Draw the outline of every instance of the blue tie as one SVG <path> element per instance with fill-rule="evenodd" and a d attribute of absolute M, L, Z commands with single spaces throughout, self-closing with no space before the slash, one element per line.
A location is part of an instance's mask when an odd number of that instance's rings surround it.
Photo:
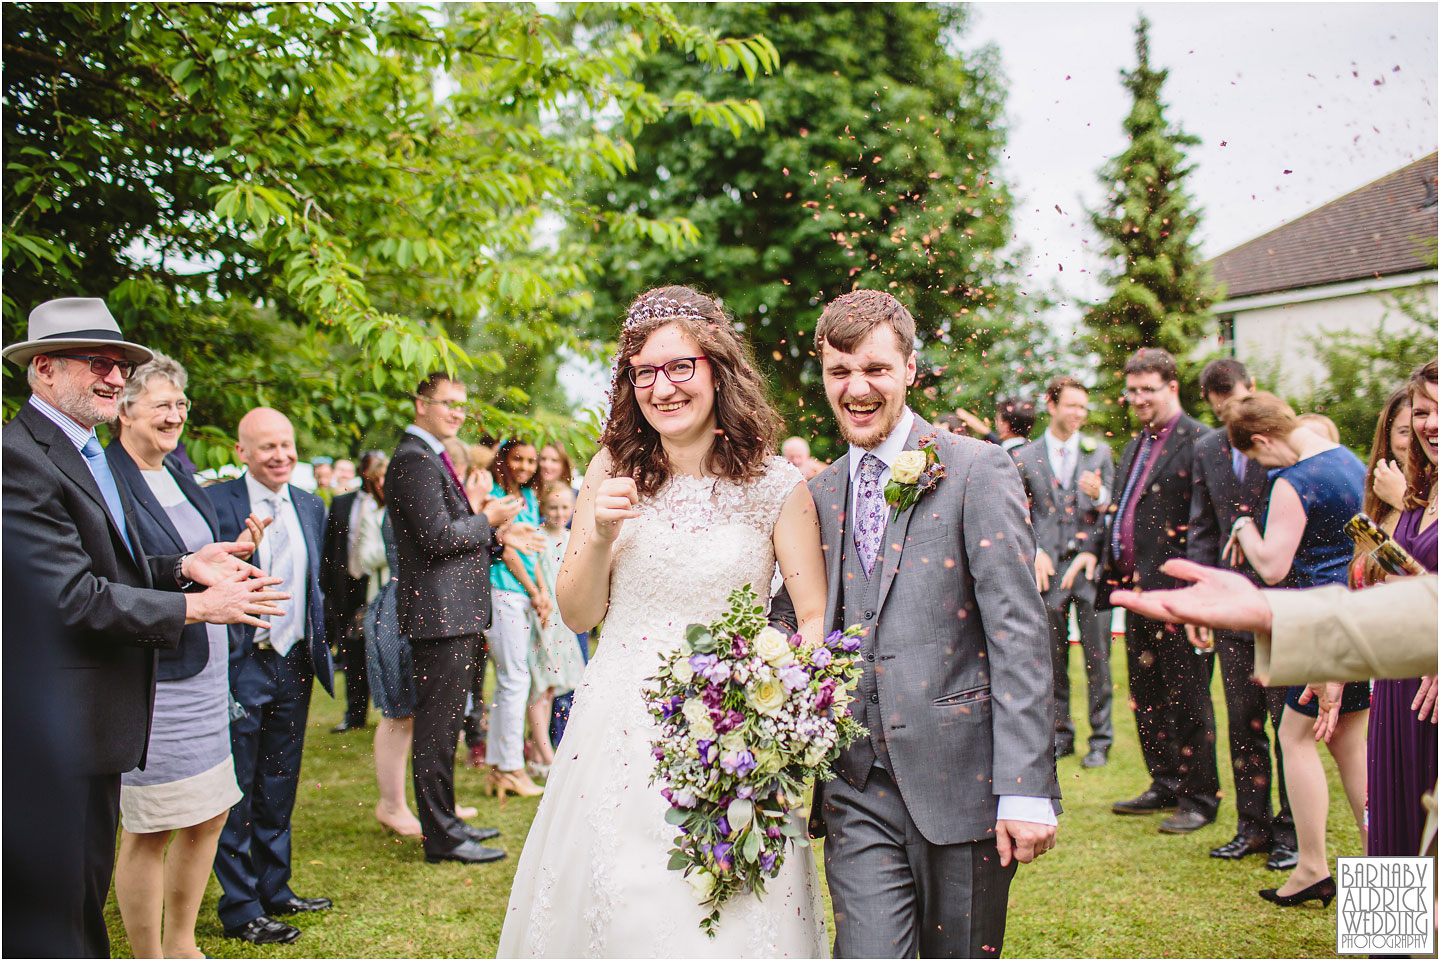
<path fill-rule="evenodd" d="M 87 441 L 81 451 L 86 460 L 87 465 L 101 491 L 103 498 L 128 550 L 133 558 L 134 552 L 128 541 L 128 532 L 119 491 L 102 448 L 97 437 L 92 434 Z"/>
<path fill-rule="evenodd" d="M 1247 456 L 1238 450 L 1232 450 L 1232 468 L 1235 475 L 1238 480 L 1243 482 L 1247 467 Z"/>

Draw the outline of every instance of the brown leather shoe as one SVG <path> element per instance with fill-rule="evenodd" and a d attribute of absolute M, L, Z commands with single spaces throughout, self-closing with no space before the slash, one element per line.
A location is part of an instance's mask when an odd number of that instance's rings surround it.
<path fill-rule="evenodd" d="M 1214 819 L 1194 810 L 1180 811 L 1161 822 L 1158 827 L 1159 833 L 1174 834 L 1187 834 L 1213 823 Z"/>

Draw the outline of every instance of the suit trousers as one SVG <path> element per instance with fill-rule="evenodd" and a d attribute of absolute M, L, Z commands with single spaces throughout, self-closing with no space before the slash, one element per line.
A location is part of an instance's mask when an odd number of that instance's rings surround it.
<path fill-rule="evenodd" d="M 1152 788 L 1162 794 L 1176 796 L 1180 810 L 1195 810 L 1212 819 L 1218 810 L 1219 785 L 1216 755 L 1214 713 L 1209 688 L 1210 668 L 1205 657 L 1197 656 L 1181 627 L 1157 622 L 1127 611 L 1126 620 L 1127 663 L 1138 736 L 1147 768 L 1152 778 Z"/>
<path fill-rule="evenodd" d="M 358 618 L 351 616 L 336 625 L 339 632 L 336 636 L 340 637 L 340 654 L 345 677 L 346 708 L 344 718 L 345 723 L 352 727 L 363 727 L 366 723 L 370 697 L 364 633 L 356 626 Z"/>
<path fill-rule="evenodd" d="M 862 792 L 840 777 L 825 783 L 822 793 L 826 824 L 825 863 L 836 923 L 834 954 L 836 958 L 1000 957 L 1003 944 L 1009 887 L 1018 864 L 1001 867 L 994 839 L 941 846 L 927 842 L 911 819 L 891 774 L 878 766 L 871 769 Z"/>
<path fill-rule="evenodd" d="M 257 649 L 231 665 L 231 690 L 247 716 L 231 722 L 231 741 L 236 777 L 244 796 L 230 811 L 218 843 L 214 870 L 222 889 L 217 911 L 225 928 L 236 928 L 266 913 L 271 905 L 295 897 L 288 884 L 291 876 L 291 821 L 298 788 L 313 680 L 309 640 L 301 639 L 283 657 L 272 649 Z"/>
<path fill-rule="evenodd" d="M 458 637 L 429 640 L 412 640 L 416 699 L 412 761 L 413 784 L 426 854 L 447 854 L 467 839 L 455 811 L 454 772 L 456 746 L 460 734 L 466 699 L 474 675 L 481 638 L 477 633 Z"/>
<path fill-rule="evenodd" d="M 1067 593 L 1055 607 L 1047 597 L 1047 613 L 1050 629 L 1056 713 L 1056 749 L 1068 751 L 1074 745 L 1075 729 L 1070 710 L 1068 613 L 1071 608 L 1075 610 L 1087 681 L 1089 718 L 1091 732 L 1088 744 L 1091 750 L 1109 751 L 1114 739 L 1112 712 L 1113 696 L 1110 663 L 1112 611 L 1097 611 L 1093 603 Z"/>
<path fill-rule="evenodd" d="M 1247 632 L 1216 631 L 1215 648 L 1221 672 L 1227 711 L 1230 751 L 1234 773 L 1238 833 L 1265 837 L 1291 848 L 1296 847 L 1296 834 L 1283 775 L 1283 757 L 1278 736 L 1278 727 L 1286 693 L 1286 687 L 1265 688 L 1251 677 L 1254 666 L 1254 635 Z M 1271 782 L 1279 783 L 1279 809 L 1272 809 Z M 1271 762 L 1272 742 L 1264 730 L 1268 716 L 1273 731 L 1274 777 Z"/>

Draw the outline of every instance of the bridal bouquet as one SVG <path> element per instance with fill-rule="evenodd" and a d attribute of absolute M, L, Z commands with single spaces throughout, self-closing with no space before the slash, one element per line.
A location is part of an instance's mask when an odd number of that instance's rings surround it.
<path fill-rule="evenodd" d="M 678 829 L 668 867 L 684 873 L 698 901 L 712 909 L 700 927 L 713 938 L 723 903 L 738 893 L 763 894 L 765 879 L 777 877 L 790 840 L 805 844 L 805 831 L 790 818 L 791 807 L 802 798 L 806 780 L 833 778 L 830 766 L 843 748 L 867 732 L 845 709 L 851 698 L 847 690 L 859 676 L 860 627 L 833 632 L 821 642 L 807 643 L 769 627 L 755 592 L 748 585 L 730 594 L 728 610 L 712 624 L 690 624 L 680 650 L 663 658 L 659 669 L 644 685 L 646 704 L 662 730 L 651 746 L 657 765 L 650 781 L 665 783 L 661 793 L 670 805 L 665 819 Z"/>

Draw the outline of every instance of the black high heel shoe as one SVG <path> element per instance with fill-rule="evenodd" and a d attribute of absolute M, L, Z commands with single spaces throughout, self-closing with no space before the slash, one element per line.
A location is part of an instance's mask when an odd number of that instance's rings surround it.
<path fill-rule="evenodd" d="M 1323 907 L 1328 907 L 1336 893 L 1336 886 L 1333 877 L 1327 877 L 1291 895 L 1278 895 L 1278 889 L 1263 889 L 1258 892 L 1262 898 L 1279 906 L 1296 906 L 1312 900 L 1320 900 Z"/>

